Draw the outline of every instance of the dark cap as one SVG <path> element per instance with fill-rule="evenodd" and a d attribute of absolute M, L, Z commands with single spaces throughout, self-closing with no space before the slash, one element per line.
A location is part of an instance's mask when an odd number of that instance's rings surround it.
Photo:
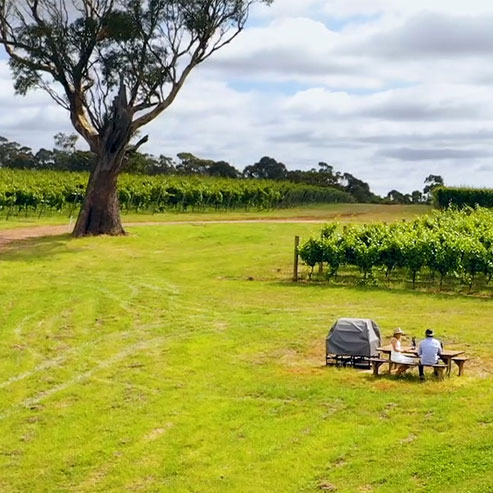
<path fill-rule="evenodd" d="M 432 329 L 427 329 L 425 333 L 426 337 L 433 337 L 434 335 L 434 333 Z"/>

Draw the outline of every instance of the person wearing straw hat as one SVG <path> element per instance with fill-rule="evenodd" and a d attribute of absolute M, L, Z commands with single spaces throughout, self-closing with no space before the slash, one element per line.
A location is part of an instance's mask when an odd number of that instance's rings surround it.
<path fill-rule="evenodd" d="M 396 375 L 400 375 L 406 371 L 408 367 L 407 365 L 416 363 L 416 361 L 412 358 L 404 355 L 402 350 L 401 343 L 401 337 L 405 334 L 401 328 L 395 328 L 393 334 L 391 341 L 392 350 L 391 351 L 391 363 L 401 364 L 397 369 Z"/>

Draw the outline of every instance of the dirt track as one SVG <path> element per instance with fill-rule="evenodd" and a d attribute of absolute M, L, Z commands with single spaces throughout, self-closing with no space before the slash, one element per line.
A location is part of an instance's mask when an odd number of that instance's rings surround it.
<path fill-rule="evenodd" d="M 20 228 L 5 230 L 0 230 L 0 250 L 13 243 L 24 240 L 29 239 L 60 235 L 70 233 L 73 227 L 68 225 L 53 225 L 51 226 L 40 226 L 25 228 Z M 221 220 L 199 221 L 180 221 L 158 222 L 137 222 L 125 223 L 123 227 L 157 226 L 190 225 L 225 224 L 234 224 L 277 223 L 305 223 L 322 224 L 328 221 L 319 219 L 296 218 L 288 219 L 262 219 L 240 220 Z"/>

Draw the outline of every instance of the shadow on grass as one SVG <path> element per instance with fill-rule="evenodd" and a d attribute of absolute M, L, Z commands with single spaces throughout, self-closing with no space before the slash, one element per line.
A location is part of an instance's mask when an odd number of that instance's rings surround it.
<path fill-rule="evenodd" d="M 433 374 L 429 375 L 430 374 L 425 375 L 425 379 L 421 380 L 418 373 L 408 373 L 401 375 L 390 374 L 387 372 L 379 374 L 377 377 L 372 374 L 365 375 L 365 379 L 372 382 L 382 381 L 395 382 L 402 382 L 422 384 L 428 381 L 429 382 L 439 383 L 444 382 L 447 378 L 441 380 L 440 378 L 434 376 Z"/>
<path fill-rule="evenodd" d="M 357 374 L 363 376 L 364 380 L 370 383 L 384 382 L 403 383 L 422 384 L 427 382 L 438 383 L 444 382 L 449 379 L 448 377 L 441 379 L 433 375 L 433 373 L 425 372 L 425 379 L 421 380 L 417 371 L 410 372 L 400 375 L 390 374 L 385 370 L 377 376 L 374 375 L 371 369 L 364 369 L 348 367 L 339 367 L 322 364 L 318 367 L 321 371 L 325 368 L 328 372 L 347 370 L 353 371 Z"/>
<path fill-rule="evenodd" d="M 381 273 L 376 273 L 365 281 L 359 272 L 353 269 L 345 273 L 340 273 L 337 277 L 328 279 L 324 274 L 315 273 L 311 279 L 302 273 L 299 274 L 299 282 L 311 283 L 315 283 L 323 285 L 332 285 L 336 287 L 352 287 L 364 289 L 378 289 L 387 291 L 414 292 L 422 292 L 426 294 L 472 296 L 478 298 L 485 297 L 489 298 L 493 297 L 493 285 L 489 284 L 486 278 L 478 278 L 470 289 L 468 285 L 463 279 L 447 276 L 444 280 L 443 286 L 441 288 L 437 279 L 432 275 L 423 275 L 416 281 L 415 285 L 409 280 L 396 278 L 391 280 L 387 279 Z"/>
<path fill-rule="evenodd" d="M 444 300 L 469 298 L 478 301 L 491 302 L 493 295 L 493 288 L 491 294 L 481 293 L 473 293 L 446 291 L 437 291 L 412 289 L 403 287 L 370 286 L 366 285 L 334 283 L 318 281 L 312 281 L 302 280 L 295 282 L 290 279 L 276 280 L 271 281 L 273 285 L 316 290 L 327 289 L 339 289 L 370 293 L 383 293 L 391 295 L 408 295 L 420 298 L 433 296 L 434 298 Z"/>
<path fill-rule="evenodd" d="M 11 241 L 0 250 L 0 261 L 9 261 L 32 260 L 41 259 L 54 256 L 54 255 L 79 253 L 83 249 L 67 249 L 67 244 L 75 240 L 68 233 L 63 235 L 29 238 Z"/>

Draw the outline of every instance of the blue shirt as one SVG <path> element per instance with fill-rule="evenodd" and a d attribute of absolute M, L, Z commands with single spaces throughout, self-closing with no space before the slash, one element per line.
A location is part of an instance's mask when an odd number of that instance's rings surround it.
<path fill-rule="evenodd" d="M 433 365 L 438 363 L 438 357 L 442 352 L 441 343 L 436 339 L 432 337 L 428 337 L 420 343 L 418 350 L 418 354 L 421 358 L 421 363 L 424 365 Z"/>

